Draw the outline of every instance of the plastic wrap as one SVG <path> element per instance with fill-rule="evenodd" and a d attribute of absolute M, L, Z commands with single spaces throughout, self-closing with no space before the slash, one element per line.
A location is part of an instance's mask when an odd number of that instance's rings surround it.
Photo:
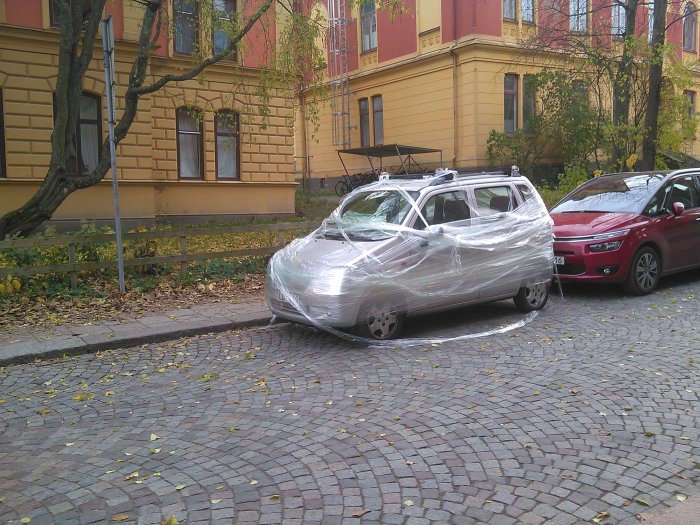
<path fill-rule="evenodd" d="M 526 300 L 521 289 L 532 286 L 547 294 L 553 266 L 552 222 L 539 195 L 522 177 L 488 179 L 460 177 L 448 182 L 382 180 L 351 192 L 316 231 L 291 243 L 272 257 L 268 266 L 265 292 L 271 311 L 279 318 L 311 325 L 341 335 L 379 339 L 396 337 L 404 320 L 415 315 L 483 302 L 514 297 L 520 292 L 520 303 Z M 480 207 L 475 195 L 487 195 L 490 187 L 511 188 L 511 212 Z M 456 195 L 465 202 L 447 205 L 446 201 Z M 477 192 L 470 186 L 480 183 Z"/>

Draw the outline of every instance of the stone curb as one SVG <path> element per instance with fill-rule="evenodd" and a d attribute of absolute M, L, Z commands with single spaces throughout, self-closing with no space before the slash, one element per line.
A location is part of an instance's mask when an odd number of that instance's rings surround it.
<path fill-rule="evenodd" d="M 145 328 L 140 330 L 131 330 L 123 334 L 116 333 L 110 334 L 101 333 L 78 336 L 60 336 L 45 342 L 23 342 L 11 344 L 4 348 L 0 349 L 0 368 L 44 359 L 59 358 L 65 356 L 92 353 L 100 351 L 131 347 L 149 343 L 156 343 L 183 337 L 222 332 L 230 330 L 248 327 L 265 326 L 270 322 L 270 314 L 253 313 L 251 314 L 237 314 L 238 319 L 234 321 L 213 319 L 204 323 L 198 321 L 170 323 L 156 327 Z"/>

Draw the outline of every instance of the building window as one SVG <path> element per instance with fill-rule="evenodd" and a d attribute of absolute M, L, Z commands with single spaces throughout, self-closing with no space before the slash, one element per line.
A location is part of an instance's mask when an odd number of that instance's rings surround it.
<path fill-rule="evenodd" d="M 0 178 L 4 178 L 7 176 L 6 171 L 5 149 L 4 144 L 5 144 L 4 137 L 4 117 L 3 106 L 2 91 L 0 88 Z"/>
<path fill-rule="evenodd" d="M 360 143 L 361 147 L 366 147 L 370 145 L 370 137 L 369 114 L 369 106 L 367 97 L 359 100 L 360 118 Z"/>
<path fill-rule="evenodd" d="M 587 28 L 587 0 L 569 0 L 570 14 L 570 30 L 573 32 L 585 32 Z"/>
<path fill-rule="evenodd" d="M 521 0 L 521 18 L 524 23 L 534 23 L 534 0 Z"/>
<path fill-rule="evenodd" d="M 372 96 L 372 102 L 374 145 L 383 145 L 384 143 L 383 109 L 382 95 Z"/>
<path fill-rule="evenodd" d="M 174 49 L 176 53 L 187 54 L 192 54 L 196 48 L 196 44 L 198 40 L 198 17 L 197 0 L 173 0 L 174 30 Z"/>
<path fill-rule="evenodd" d="M 78 145 L 77 149 L 80 153 L 81 166 L 84 173 L 88 173 L 94 170 L 97 166 L 99 160 L 101 151 L 100 145 L 101 137 L 101 101 L 98 95 L 87 93 L 83 93 L 81 100 L 80 113 L 78 125 L 79 132 L 76 134 Z"/>
<path fill-rule="evenodd" d="M 647 7 L 648 11 L 648 41 L 651 42 L 653 37 L 654 15 L 654 8 L 653 4 L 649 4 Z"/>
<path fill-rule="evenodd" d="M 534 133 L 534 120 L 536 113 L 536 77 L 533 75 L 525 75 L 523 79 L 523 128 L 526 133 Z"/>
<path fill-rule="evenodd" d="M 214 0 L 213 6 L 214 8 L 214 14 L 212 38 L 213 42 L 213 53 L 218 54 L 227 48 L 230 44 L 230 35 L 236 8 L 236 0 Z M 227 58 L 231 60 L 236 60 L 236 51 L 235 48 Z"/>
<path fill-rule="evenodd" d="M 203 130 L 203 115 L 199 109 L 188 107 L 185 107 L 176 109 L 176 120 L 178 143 L 178 169 L 179 177 L 183 179 L 199 179 L 203 178 L 203 165 L 202 158 L 203 144 L 202 140 Z"/>
<path fill-rule="evenodd" d="M 518 76 L 513 74 L 506 74 L 504 81 L 504 130 L 506 134 L 515 132 L 518 126 L 517 116 L 518 112 Z"/>
<path fill-rule="evenodd" d="M 514 20 L 516 19 L 516 4 L 515 0 L 503 0 L 503 19 Z"/>
<path fill-rule="evenodd" d="M 687 4 L 684 10 L 683 31 L 683 49 L 689 51 L 695 51 L 696 47 L 697 22 L 696 7 L 692 4 Z"/>
<path fill-rule="evenodd" d="M 374 1 L 369 1 L 361 5 L 361 30 L 362 52 L 364 52 L 376 49 L 377 45 L 377 35 L 376 14 Z"/>
<path fill-rule="evenodd" d="M 624 36 L 626 31 L 626 0 L 623 4 L 623 0 L 616 0 L 612 7 L 612 36 L 615 38 L 620 38 Z"/>
<path fill-rule="evenodd" d="M 694 116 L 695 112 L 695 99 L 696 93 L 693 91 L 686 91 L 688 90 L 684 91 L 684 95 L 686 96 L 688 102 L 688 106 L 687 110 L 688 116 L 692 118 Z"/>
<path fill-rule="evenodd" d="M 48 4 L 49 6 L 49 19 L 51 27 L 60 27 L 60 7 L 59 0 L 49 0 Z"/>
<path fill-rule="evenodd" d="M 101 114 L 101 101 L 100 96 L 83 91 L 80 102 L 80 109 L 75 136 L 75 150 L 78 156 L 78 161 L 81 173 L 85 174 L 91 172 L 96 168 L 101 156 L 102 119 Z M 55 93 L 53 95 L 54 121 L 57 113 L 56 106 Z"/>
<path fill-rule="evenodd" d="M 239 166 L 239 117 L 237 113 L 232 111 L 225 110 L 217 113 L 215 117 L 216 151 L 216 171 L 218 179 L 240 179 Z"/>

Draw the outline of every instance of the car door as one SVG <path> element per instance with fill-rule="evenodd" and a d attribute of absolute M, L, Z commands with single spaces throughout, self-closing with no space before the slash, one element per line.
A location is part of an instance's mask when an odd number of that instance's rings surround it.
<path fill-rule="evenodd" d="M 671 211 L 673 203 L 680 202 L 684 207 L 684 212 L 677 216 L 670 214 L 665 225 L 665 231 L 670 253 L 668 270 L 674 270 L 694 266 L 700 264 L 700 191 L 698 187 L 698 176 L 687 175 L 678 177 L 671 181 L 671 188 L 666 207 Z"/>
<path fill-rule="evenodd" d="M 512 236 L 514 229 L 517 230 L 517 224 L 512 211 L 519 205 L 511 184 L 496 183 L 476 186 L 472 190 L 474 207 L 476 214 L 474 225 L 474 236 L 481 238 L 480 270 L 477 277 L 480 299 L 500 297 L 516 293 L 519 288 L 522 274 L 519 264 L 518 248 L 512 245 Z"/>
<path fill-rule="evenodd" d="M 461 189 L 443 191 L 437 191 L 427 196 L 413 225 L 417 235 L 421 240 L 416 249 L 410 277 L 414 300 L 414 311 L 429 311 L 466 303 L 477 299 L 478 293 L 474 280 L 476 264 L 468 244 L 464 242 L 464 234 L 470 227 L 472 215 L 465 192 Z"/>

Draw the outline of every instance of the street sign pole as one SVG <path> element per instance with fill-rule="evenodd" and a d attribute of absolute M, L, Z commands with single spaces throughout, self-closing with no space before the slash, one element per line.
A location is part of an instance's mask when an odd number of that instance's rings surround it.
<path fill-rule="evenodd" d="M 113 33 L 112 16 L 102 21 L 103 25 L 103 38 L 104 60 L 105 77 L 108 113 L 108 118 L 110 153 L 112 177 L 112 184 L 114 201 L 115 223 L 116 240 L 119 286 L 120 293 L 125 294 L 123 251 L 121 227 L 119 204 L 119 197 L 116 164 L 116 141 L 114 132 L 115 118 L 115 109 L 114 78 L 115 74 L 114 67 L 114 38 Z"/>

